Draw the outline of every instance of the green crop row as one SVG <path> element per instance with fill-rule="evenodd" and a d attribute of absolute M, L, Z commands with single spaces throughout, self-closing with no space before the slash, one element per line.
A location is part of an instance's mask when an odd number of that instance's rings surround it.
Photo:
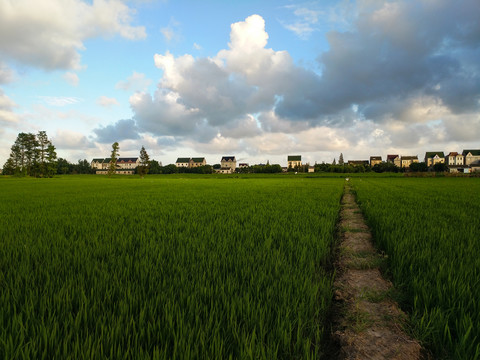
<path fill-rule="evenodd" d="M 411 312 L 415 335 L 431 348 L 435 355 L 441 358 L 468 359 L 472 360 L 480 359 L 480 216 L 480 180 L 475 178 L 405 179 L 353 179 L 352 181 L 359 203 L 372 229 L 376 243 L 389 256 L 389 269 L 395 285 L 401 289 L 405 298 L 404 306 Z"/>
<path fill-rule="evenodd" d="M 319 358 L 322 354 L 327 328 L 325 318 L 331 303 L 333 274 L 328 269 L 344 180 L 283 177 L 252 179 L 184 177 L 109 178 L 90 176 L 50 179 L 0 179 L 0 358 L 7 359 L 142 359 L 234 358 L 261 359 Z"/>

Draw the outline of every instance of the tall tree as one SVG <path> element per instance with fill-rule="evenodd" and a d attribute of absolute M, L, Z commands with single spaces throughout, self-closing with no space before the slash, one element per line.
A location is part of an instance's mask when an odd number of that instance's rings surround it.
<path fill-rule="evenodd" d="M 114 142 L 112 145 L 112 149 L 109 166 L 108 172 L 108 176 L 115 174 L 116 169 L 116 165 L 119 154 L 119 146 L 118 142 Z"/>
<path fill-rule="evenodd" d="M 45 169 L 44 176 L 51 177 L 55 175 L 57 168 L 57 155 L 55 146 L 51 143 L 49 141 L 49 143 L 46 150 L 46 156 L 44 166 Z"/>
<path fill-rule="evenodd" d="M 37 142 L 38 146 L 37 149 L 37 165 L 38 171 L 40 176 L 48 176 L 47 161 L 47 149 L 50 144 L 51 146 L 51 142 L 49 140 L 45 131 L 39 131 L 37 135 Z"/>
<path fill-rule="evenodd" d="M 137 168 L 138 173 L 142 178 L 148 173 L 150 165 L 150 161 L 149 156 L 147 152 L 144 147 L 143 145 L 140 151 L 140 164 Z"/>
<path fill-rule="evenodd" d="M 342 152 L 339 157 L 339 159 L 338 164 L 340 165 L 344 165 L 344 161 L 343 154 Z"/>

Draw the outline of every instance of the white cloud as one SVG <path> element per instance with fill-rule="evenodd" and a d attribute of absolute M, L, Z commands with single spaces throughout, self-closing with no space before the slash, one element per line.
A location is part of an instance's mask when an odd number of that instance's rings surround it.
<path fill-rule="evenodd" d="M 83 149 L 91 148 L 95 146 L 93 142 L 89 141 L 85 135 L 79 132 L 74 131 L 65 129 L 58 129 L 55 134 L 52 138 L 52 143 L 59 149 L 80 149 L 85 150 Z"/>
<path fill-rule="evenodd" d="M 76 97 L 54 96 L 38 96 L 39 99 L 43 102 L 48 105 L 57 107 L 61 107 L 69 105 L 71 105 L 84 101 L 80 98 Z"/>
<path fill-rule="evenodd" d="M 66 82 L 75 87 L 78 86 L 79 80 L 79 78 L 77 74 L 76 73 L 68 72 L 63 75 L 63 78 Z"/>
<path fill-rule="evenodd" d="M 9 1 L 0 1 L 0 55 L 22 63 L 49 70 L 56 69 L 81 69 L 80 56 L 80 51 L 85 50 L 84 41 L 93 37 L 119 35 L 127 39 L 134 40 L 146 38 L 145 28 L 141 26 L 131 26 L 135 10 L 130 8 L 122 0 L 95 0 L 92 4 L 79 0 L 45 0 L 39 1 L 21 0 Z"/>
<path fill-rule="evenodd" d="M 146 78 L 145 74 L 134 71 L 130 77 L 128 77 L 126 81 L 121 81 L 116 84 L 115 88 L 127 91 L 145 91 L 149 87 L 153 80 Z"/>
<path fill-rule="evenodd" d="M 106 96 L 101 96 L 97 99 L 96 103 L 101 106 L 105 107 L 109 107 L 114 105 L 118 105 L 119 104 L 116 98 L 110 98 Z"/>
<path fill-rule="evenodd" d="M 201 50 L 202 48 L 202 46 L 196 43 L 194 43 L 193 46 L 195 50 Z"/>
<path fill-rule="evenodd" d="M 299 5 L 289 5 L 284 8 L 292 10 L 295 18 L 294 20 L 289 22 L 282 21 L 282 25 L 287 29 L 294 32 L 296 35 L 302 39 L 307 39 L 313 32 L 318 30 L 319 17 L 326 14 L 322 11 L 318 10 L 309 8 Z"/>

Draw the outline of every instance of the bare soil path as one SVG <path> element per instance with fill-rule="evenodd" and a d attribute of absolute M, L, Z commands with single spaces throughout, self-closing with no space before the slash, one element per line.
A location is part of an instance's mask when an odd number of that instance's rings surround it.
<path fill-rule="evenodd" d="M 409 337 L 402 329 L 405 322 L 405 316 L 391 297 L 393 289 L 391 283 L 383 278 L 378 268 L 385 259 L 377 253 L 372 244 L 372 236 L 348 184 L 347 183 L 342 201 L 341 220 L 340 224 L 341 238 L 338 251 L 338 257 L 336 265 L 337 275 L 335 282 L 334 329 L 334 339 L 340 344 L 339 359 L 370 359 L 374 360 L 387 359 L 409 360 L 422 359 L 422 349 L 418 342 Z"/>

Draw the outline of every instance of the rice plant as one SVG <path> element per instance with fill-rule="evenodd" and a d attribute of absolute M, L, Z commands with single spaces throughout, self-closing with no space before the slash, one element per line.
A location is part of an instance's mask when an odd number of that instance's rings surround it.
<path fill-rule="evenodd" d="M 411 312 L 415 335 L 428 345 L 438 358 L 471 359 L 480 359 L 480 262 L 479 254 L 480 238 L 480 204 L 478 195 L 480 191 L 480 182 L 478 178 L 447 178 L 367 179 L 352 179 L 359 203 L 372 228 L 377 245 L 388 254 L 389 262 L 389 269 L 395 284 L 402 290 L 406 300 L 404 306 Z"/>
<path fill-rule="evenodd" d="M 332 297 L 332 273 L 327 272 L 343 186 L 343 179 L 314 179 L 287 177 L 243 178 L 185 177 L 109 178 L 90 176 L 73 176 L 53 179 L 1 179 L 0 212 L 0 359 L 98 359 L 186 359 L 193 358 L 250 359 L 297 358 L 314 359 L 322 356 L 327 327 L 325 319 Z"/>

